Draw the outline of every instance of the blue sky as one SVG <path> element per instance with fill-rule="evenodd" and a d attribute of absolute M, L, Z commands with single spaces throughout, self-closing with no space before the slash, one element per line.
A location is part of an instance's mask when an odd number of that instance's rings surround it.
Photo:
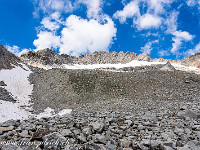
<path fill-rule="evenodd" d="M 57 52 L 78 56 L 79 55 L 96 51 L 115 51 L 134 52 L 138 54 L 144 52 L 149 53 L 152 58 L 157 58 L 161 57 L 174 59 L 178 58 L 182 58 L 200 51 L 200 2 L 197 0 L 115 0 L 16 0 L 0 0 L 0 16 L 1 20 L 0 27 L 0 43 L 4 45 L 11 51 L 18 55 L 29 50 L 33 51 L 46 48 L 51 48 Z"/>

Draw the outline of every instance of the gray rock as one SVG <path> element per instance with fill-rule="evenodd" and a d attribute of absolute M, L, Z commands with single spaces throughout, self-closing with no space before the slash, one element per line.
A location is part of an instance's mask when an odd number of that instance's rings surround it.
<path fill-rule="evenodd" d="M 81 133 L 80 136 L 76 137 L 78 138 L 78 141 L 79 139 L 81 143 L 86 143 L 87 141 L 85 136 Z"/>
<path fill-rule="evenodd" d="M 163 145 L 161 143 L 160 149 L 163 150 L 174 150 L 172 147 Z"/>
<path fill-rule="evenodd" d="M 100 122 L 92 122 L 91 121 L 90 126 L 93 126 L 91 127 L 95 130 L 93 131 L 101 132 L 103 130 L 104 126 L 104 124 Z"/>
<path fill-rule="evenodd" d="M 4 145 L 1 147 L 0 145 L 1 150 L 24 150 L 18 146 L 17 146 L 10 144 L 8 145 Z"/>
<path fill-rule="evenodd" d="M 70 129 L 63 129 L 61 132 L 62 135 L 66 137 L 72 137 L 73 134 Z"/>
<path fill-rule="evenodd" d="M 142 118 L 145 120 L 156 120 L 156 116 L 154 115 L 149 111 L 147 112 L 146 112 L 144 116 Z"/>
<path fill-rule="evenodd" d="M 124 148 L 130 148 L 132 144 L 132 141 L 125 139 L 120 139 L 119 143 L 120 141 L 120 146 Z"/>
<path fill-rule="evenodd" d="M 20 133 L 18 134 L 22 137 L 32 137 L 28 134 L 30 133 L 26 130 L 24 130 Z"/>
<path fill-rule="evenodd" d="M 0 81 L 0 86 L 8 86 L 3 82 L 5 81 Z"/>
<path fill-rule="evenodd" d="M 10 126 L 8 127 L 0 127 L 0 132 L 4 132 L 11 131 L 14 129 L 14 126 Z"/>
<path fill-rule="evenodd" d="M 167 62 L 164 66 L 160 68 L 160 70 L 165 71 L 175 71 L 176 69 L 172 66 L 170 62 Z"/>
<path fill-rule="evenodd" d="M 5 122 L 0 126 L 4 127 L 13 126 L 18 127 L 19 123 L 20 122 L 16 122 L 16 120 L 9 120 Z"/>
<path fill-rule="evenodd" d="M 87 135 L 91 135 L 92 133 L 91 128 L 89 127 L 87 127 L 83 129 L 82 132 L 83 134 Z"/>
<path fill-rule="evenodd" d="M 177 116 L 180 118 L 184 118 L 188 117 L 193 118 L 199 118 L 200 116 L 194 112 L 190 110 L 184 110 L 186 111 L 181 111 L 177 113 Z"/>
<path fill-rule="evenodd" d="M 44 149 L 55 149 L 55 150 L 64 148 L 66 143 L 66 138 L 57 132 L 56 132 L 46 135 L 43 137 L 42 138 L 45 143 L 44 145 Z"/>
<path fill-rule="evenodd" d="M 95 143 L 100 143 L 98 142 L 105 144 L 107 143 L 108 138 L 104 135 L 99 134 L 95 134 L 93 137 L 93 139 Z"/>

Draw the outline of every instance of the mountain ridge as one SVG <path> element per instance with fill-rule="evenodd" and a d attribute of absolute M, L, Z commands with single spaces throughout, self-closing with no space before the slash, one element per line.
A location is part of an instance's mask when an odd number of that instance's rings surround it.
<path fill-rule="evenodd" d="M 81 55 L 77 57 L 73 56 L 70 56 L 66 54 L 61 54 L 61 55 L 52 50 L 47 48 L 48 49 L 41 50 L 34 52 L 29 51 L 27 54 L 21 54 L 20 59 L 26 62 L 27 61 L 35 62 L 40 63 L 45 65 L 50 64 L 48 65 L 57 64 L 59 65 L 64 64 L 81 64 L 85 65 L 92 64 L 119 64 L 119 63 L 123 64 L 128 63 L 134 60 L 142 61 L 155 62 L 163 62 L 178 63 L 178 64 L 187 66 L 200 68 L 200 52 L 194 54 L 194 55 L 186 57 L 182 59 L 176 59 L 178 60 L 171 59 L 157 58 L 153 59 L 146 53 L 139 54 L 139 55 L 133 52 L 129 52 L 123 53 L 125 52 L 121 51 L 118 53 L 114 51 L 110 52 L 102 51 L 96 51 L 91 54 L 86 53 L 88 54 Z"/>

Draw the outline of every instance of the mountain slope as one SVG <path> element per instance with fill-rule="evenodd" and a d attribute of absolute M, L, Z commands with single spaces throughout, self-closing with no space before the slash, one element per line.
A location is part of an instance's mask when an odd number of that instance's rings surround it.
<path fill-rule="evenodd" d="M 0 70 L 3 69 L 12 69 L 13 67 L 13 65 L 18 65 L 18 64 L 20 61 L 20 59 L 16 56 L 10 52 L 2 45 L 0 45 Z"/>

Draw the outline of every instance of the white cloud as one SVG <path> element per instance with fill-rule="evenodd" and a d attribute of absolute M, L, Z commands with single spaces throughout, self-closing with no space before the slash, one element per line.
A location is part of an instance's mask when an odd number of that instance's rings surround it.
<path fill-rule="evenodd" d="M 185 40 L 185 42 L 193 40 L 193 39 L 195 36 L 185 31 L 177 31 L 177 21 L 179 13 L 179 12 L 174 11 L 166 20 L 165 23 L 167 27 L 167 31 L 166 29 L 165 33 L 170 34 L 171 34 L 175 37 L 172 38 L 172 42 L 173 41 L 171 50 L 170 50 L 172 54 L 177 55 L 177 56 L 181 54 L 179 51 L 180 50 L 183 43 Z"/>
<path fill-rule="evenodd" d="M 154 15 L 155 13 L 156 15 L 165 13 L 165 11 L 164 7 L 172 3 L 174 0 L 146 0 L 146 1 L 148 5 L 148 12 L 153 11 Z"/>
<path fill-rule="evenodd" d="M 179 49 L 180 49 L 183 42 L 184 41 L 190 41 L 195 37 L 189 33 L 185 31 L 176 31 L 172 34 L 176 37 L 174 37 L 171 39 L 175 42 L 171 44 L 173 45 L 172 46 L 171 53 L 178 55 L 179 55 Z"/>
<path fill-rule="evenodd" d="M 155 41 L 151 41 L 145 44 L 145 46 L 141 48 L 141 52 L 150 54 L 153 49 L 152 46 L 153 44 L 158 43 L 158 40 L 153 40 Z"/>
<path fill-rule="evenodd" d="M 28 52 L 29 51 L 33 51 L 30 49 L 22 49 L 19 47 L 15 45 L 12 46 L 6 45 L 6 48 L 11 52 L 17 56 L 21 56 L 20 55 Z"/>
<path fill-rule="evenodd" d="M 186 2 L 188 6 L 193 7 L 197 6 L 200 11 L 200 1 L 198 0 L 187 0 Z"/>
<path fill-rule="evenodd" d="M 179 49 L 180 49 L 182 44 L 182 40 L 178 38 L 174 37 L 171 39 L 175 42 L 171 44 L 173 45 L 172 46 L 171 53 L 178 55 L 179 53 Z"/>
<path fill-rule="evenodd" d="M 60 28 L 60 25 L 63 24 L 62 19 L 60 17 L 60 13 L 58 12 L 56 12 L 47 17 L 44 17 L 41 22 L 43 28 L 45 28 L 49 30 L 54 31 Z"/>
<path fill-rule="evenodd" d="M 35 12 L 32 14 L 36 17 L 40 16 L 39 15 L 39 12 L 40 10 L 44 13 L 50 14 L 56 11 L 61 12 L 72 12 L 75 8 L 76 3 L 73 3 L 69 0 L 34 0 Z"/>
<path fill-rule="evenodd" d="M 113 37 L 117 36 L 116 35 L 116 29 L 113 22 L 110 18 L 106 17 L 107 23 L 101 24 L 96 20 L 93 19 L 89 20 L 81 19 L 81 18 L 74 15 L 72 15 L 67 18 L 66 23 L 66 28 L 63 28 L 62 32 L 61 41 L 62 43 L 60 49 L 60 53 L 64 53 L 74 55 L 79 55 L 87 52 L 91 53 L 95 51 L 103 51 L 108 50 L 109 47 L 113 40 Z"/>
<path fill-rule="evenodd" d="M 80 4 L 85 4 L 87 8 L 87 16 L 88 18 L 92 18 L 99 19 L 99 18 L 101 14 L 103 2 L 102 0 L 73 0 L 75 1 L 67 0 L 34 0 L 35 9 L 34 16 L 37 17 L 39 16 L 39 12 L 41 11 L 45 14 L 50 14 L 54 12 L 60 12 L 68 13 L 72 12 L 81 6 Z"/>
<path fill-rule="evenodd" d="M 196 0 L 187 0 L 187 2 L 186 2 L 188 6 L 194 6 L 198 3 L 197 2 Z"/>
<path fill-rule="evenodd" d="M 166 19 L 165 23 L 167 26 L 167 28 L 166 33 L 170 34 L 174 33 L 177 29 L 177 21 L 179 13 L 180 12 L 173 11 L 175 12 L 172 12 L 170 16 Z"/>
<path fill-rule="evenodd" d="M 193 39 L 195 37 L 189 33 L 185 31 L 176 31 L 172 34 L 176 36 L 176 38 L 178 38 L 182 39 L 186 41 L 189 41 Z"/>
<path fill-rule="evenodd" d="M 194 55 L 195 53 L 200 52 L 200 43 L 198 43 L 195 47 L 194 49 L 190 49 L 187 51 L 185 53 L 186 56 Z"/>
<path fill-rule="evenodd" d="M 88 18 L 92 18 L 99 19 L 100 13 L 102 10 L 101 6 L 103 2 L 100 0 L 81 0 L 78 2 L 85 4 L 86 4 L 87 8 L 87 16 Z"/>
<path fill-rule="evenodd" d="M 158 52 L 158 55 L 161 57 L 165 56 L 169 56 L 171 54 L 169 52 L 165 50 L 162 50 Z"/>
<path fill-rule="evenodd" d="M 59 34 L 61 34 L 61 36 L 57 36 L 56 33 L 58 31 L 49 31 L 45 30 L 50 28 L 48 27 L 45 29 L 42 28 L 37 36 L 39 38 L 35 40 L 34 40 L 33 44 L 35 45 L 37 49 L 52 48 L 59 49 L 60 53 L 63 53 L 77 56 L 84 53 L 91 53 L 95 51 L 108 51 L 109 46 L 113 43 L 113 39 L 116 35 L 117 30 L 114 25 L 113 21 L 108 17 L 104 17 L 104 22 L 93 19 L 87 20 L 74 15 L 70 15 L 66 20 L 65 23 L 62 24 L 64 27 Z"/>
<path fill-rule="evenodd" d="M 37 34 L 38 39 L 34 40 L 33 44 L 35 45 L 37 50 L 48 48 L 55 48 L 55 49 L 59 47 L 60 45 L 60 37 L 55 35 L 55 33 L 53 32 L 44 31 L 40 31 L 38 35 Z"/>
<path fill-rule="evenodd" d="M 127 18 L 131 18 L 135 15 L 137 14 L 138 15 L 140 14 L 139 5 L 138 7 L 138 2 L 136 1 L 132 1 L 124 7 L 123 10 L 115 12 L 115 14 L 113 16 L 114 18 L 119 19 L 121 23 L 124 23 L 125 22 Z"/>
<path fill-rule="evenodd" d="M 150 14 L 146 14 L 142 16 L 136 21 L 136 22 L 138 29 L 141 29 L 139 30 L 143 29 L 158 28 L 160 28 L 158 27 L 162 24 L 162 20 L 161 17 L 155 16 Z"/>

